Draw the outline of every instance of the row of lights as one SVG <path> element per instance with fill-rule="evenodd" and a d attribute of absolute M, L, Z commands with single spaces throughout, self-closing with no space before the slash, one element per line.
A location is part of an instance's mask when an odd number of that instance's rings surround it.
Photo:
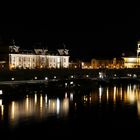
<path fill-rule="evenodd" d="M 72 79 L 75 77 L 72 75 L 69 77 Z M 36 76 L 33 78 L 36 80 L 39 78 Z M 13 77 L 10 79 L 13 81 L 16 79 Z M 58 77 L 54 76 L 53 79 L 56 79 Z M 48 80 L 48 77 L 45 77 L 45 80 Z M 90 75 L 86 75 L 87 79 L 89 76 Z"/>
<path fill-rule="evenodd" d="M 99 72 L 99 78 L 103 78 L 104 76 L 105 75 L 101 72 Z M 132 75 L 135 79 L 137 76 L 136 74 L 131 75 L 133 74 L 127 74 L 127 76 L 132 77 Z M 69 77 L 73 79 L 75 77 L 72 75 Z M 36 76 L 33 78 L 36 80 L 39 78 Z M 10 79 L 13 81 L 16 79 L 13 77 Z M 58 77 L 54 76 L 53 79 L 56 79 Z M 86 75 L 86 78 L 89 78 L 89 75 Z M 45 77 L 45 80 L 48 80 L 48 77 Z M 118 75 L 114 74 L 114 78 L 115 77 Z"/>
<path fill-rule="evenodd" d="M 127 74 L 128 77 L 132 77 L 136 78 L 138 76 L 135 74 Z M 114 74 L 114 78 L 115 77 L 118 75 Z"/>
<path fill-rule="evenodd" d="M 33 78 L 36 80 L 39 78 L 36 76 Z M 10 79 L 13 81 L 16 79 L 13 77 Z M 48 80 L 48 77 L 43 78 L 46 80 Z M 54 79 L 56 79 L 56 76 L 54 76 Z"/>

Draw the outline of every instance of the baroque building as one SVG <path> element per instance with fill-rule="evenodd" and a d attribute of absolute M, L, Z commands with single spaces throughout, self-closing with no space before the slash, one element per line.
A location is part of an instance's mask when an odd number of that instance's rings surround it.
<path fill-rule="evenodd" d="M 50 68 L 68 68 L 69 66 L 69 54 L 67 49 L 59 49 L 55 52 L 50 52 L 46 49 L 42 49 L 26 50 L 21 50 L 20 47 L 14 44 L 11 46 L 9 46 L 9 68 L 10 70 L 15 69 L 33 69 Z"/>

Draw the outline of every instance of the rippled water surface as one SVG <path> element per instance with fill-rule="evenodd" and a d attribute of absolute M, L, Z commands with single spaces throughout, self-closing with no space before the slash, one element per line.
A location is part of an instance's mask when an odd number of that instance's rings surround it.
<path fill-rule="evenodd" d="M 103 130 L 116 128 L 120 129 L 124 128 L 131 129 L 140 127 L 140 85 L 136 84 L 118 84 L 120 85 L 102 86 L 101 85 L 91 88 L 93 89 L 88 89 L 65 91 L 44 91 L 40 91 L 30 90 L 23 96 L 19 98 L 0 98 L 0 130 L 1 135 L 4 132 L 11 135 L 21 134 L 25 136 L 26 134 L 37 135 L 38 133 L 49 134 L 61 134 L 80 133 L 76 130 L 79 130 L 84 133 L 85 132 L 96 132 L 93 130 Z"/>

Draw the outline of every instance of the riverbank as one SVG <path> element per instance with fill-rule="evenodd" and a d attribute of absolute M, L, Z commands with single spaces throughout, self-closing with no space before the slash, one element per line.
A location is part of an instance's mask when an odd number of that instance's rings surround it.
<path fill-rule="evenodd" d="M 97 78 L 99 77 L 99 73 L 103 73 L 107 78 L 112 78 L 127 77 L 131 78 L 129 77 L 139 78 L 140 76 L 140 69 L 138 68 L 129 69 L 40 69 L 28 70 L 30 69 L 24 70 L 15 70 L 9 71 L 11 70 L 6 70 L 0 71 L 0 81 L 10 81 L 27 80 L 35 80 L 60 79 L 73 79 L 78 78 L 76 79 L 87 78 Z"/>
<path fill-rule="evenodd" d="M 38 90 L 57 91 L 66 91 L 74 89 L 75 90 L 80 90 L 92 88 L 99 85 L 109 85 L 113 84 L 130 83 L 140 83 L 140 69 L 136 68 L 138 69 L 49 69 L 29 70 L 24 70 L 4 71 L 0 71 L 0 90 L 4 90 L 7 93 L 11 94 L 12 90 L 15 95 L 15 91 L 25 90 L 26 91 L 25 89 L 35 88 L 33 89 Z M 101 74 L 103 75 L 101 77 L 100 73 Z"/>

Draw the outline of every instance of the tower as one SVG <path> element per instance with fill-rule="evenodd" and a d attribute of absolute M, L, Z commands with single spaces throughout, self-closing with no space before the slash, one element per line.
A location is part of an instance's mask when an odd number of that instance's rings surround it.
<path fill-rule="evenodd" d="M 140 59 L 139 61 L 140 57 L 140 41 L 138 41 L 138 42 L 137 55 L 137 64 L 139 67 L 140 63 Z"/>

